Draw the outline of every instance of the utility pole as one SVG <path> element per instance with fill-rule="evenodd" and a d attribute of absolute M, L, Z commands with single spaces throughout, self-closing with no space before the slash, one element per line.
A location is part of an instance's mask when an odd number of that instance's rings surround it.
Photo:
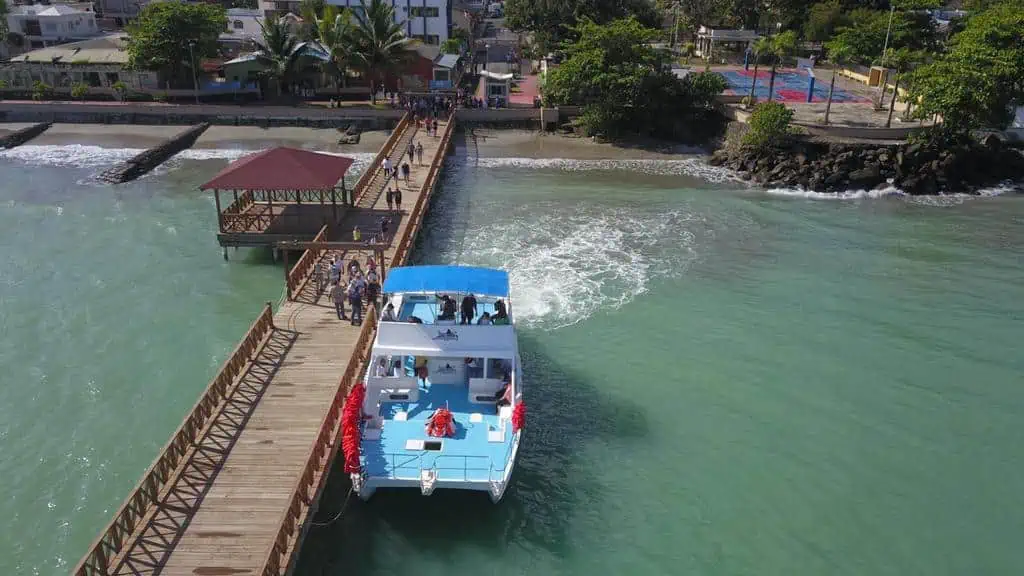
<path fill-rule="evenodd" d="M 188 43 L 192 67 L 193 77 L 194 85 L 193 83 L 194 91 L 194 95 L 196 104 L 199 104 L 198 84 L 198 76 L 196 68 L 197 66 L 196 60 L 195 60 L 193 48 L 195 43 L 190 40 Z"/>

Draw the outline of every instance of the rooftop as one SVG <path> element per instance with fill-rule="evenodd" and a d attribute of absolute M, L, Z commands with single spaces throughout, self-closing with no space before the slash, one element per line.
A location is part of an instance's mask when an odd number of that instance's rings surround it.
<path fill-rule="evenodd" d="M 12 6 L 10 10 L 10 15 L 58 16 L 67 15 L 78 15 L 88 13 L 67 5 L 57 4 L 48 6 L 38 5 L 24 5 Z"/>
<path fill-rule="evenodd" d="M 206 190 L 211 189 L 232 190 L 322 190 L 334 188 L 354 162 L 351 158 L 287 147 L 278 147 L 246 156 L 230 164 L 209 181 L 199 188 Z"/>
<path fill-rule="evenodd" d="M 120 34 L 111 34 L 106 36 L 34 50 L 11 58 L 10 62 L 80 64 L 126 64 L 129 58 L 125 42 L 126 38 Z"/>
<path fill-rule="evenodd" d="M 394 268 L 388 272 L 382 290 L 386 293 L 449 293 L 482 295 L 506 298 L 509 296 L 509 278 L 507 272 L 499 269 L 478 267 L 430 265 L 432 266 L 415 266 Z"/>
<path fill-rule="evenodd" d="M 443 54 L 436 60 L 435 65 L 439 67 L 451 69 L 455 68 L 460 58 L 459 54 Z"/>

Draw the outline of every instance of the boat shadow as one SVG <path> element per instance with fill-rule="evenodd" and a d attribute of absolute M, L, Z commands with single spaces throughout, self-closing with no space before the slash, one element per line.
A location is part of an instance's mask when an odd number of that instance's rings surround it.
<path fill-rule="evenodd" d="M 381 561 L 390 563 L 407 551 L 418 556 L 434 556 L 440 564 L 459 556 L 459 548 L 497 560 L 513 549 L 543 550 L 557 558 L 573 553 L 571 522 L 581 509 L 593 514 L 607 508 L 598 470 L 589 469 L 580 456 L 593 445 L 637 442 L 650 434 L 646 416 L 639 404 L 604 395 L 583 377 L 544 354 L 541 345 L 521 335 L 520 344 L 528 386 L 525 397 L 527 408 L 525 435 L 509 488 L 500 504 L 493 505 L 485 492 L 441 490 L 426 498 L 416 489 L 380 490 L 367 503 L 348 493 L 351 485 L 339 467 L 332 472 L 315 522 L 328 523 L 343 509 L 341 516 L 328 526 L 314 526 L 303 545 L 296 574 L 366 574 L 386 570 Z"/>

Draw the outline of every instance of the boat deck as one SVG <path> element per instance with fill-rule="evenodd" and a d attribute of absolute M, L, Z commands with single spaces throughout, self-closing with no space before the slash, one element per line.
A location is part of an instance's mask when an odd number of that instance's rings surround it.
<path fill-rule="evenodd" d="M 501 478 L 507 464 L 513 438 L 511 424 L 508 420 L 501 422 L 492 404 L 482 404 L 469 402 L 467 385 L 433 384 L 427 389 L 421 387 L 418 402 L 387 402 L 381 404 L 380 415 L 384 420 L 379 439 L 371 440 L 364 437 L 362 444 L 362 463 L 368 476 L 374 479 L 419 481 L 421 469 L 436 468 L 439 482 L 482 482 Z M 447 406 L 453 413 L 456 431 L 454 437 L 438 438 L 428 436 L 425 430 L 426 421 L 435 409 Z M 406 449 L 409 440 L 442 441 L 442 449 L 438 451 Z M 490 442 L 489 431 L 502 431 L 500 441 Z"/>

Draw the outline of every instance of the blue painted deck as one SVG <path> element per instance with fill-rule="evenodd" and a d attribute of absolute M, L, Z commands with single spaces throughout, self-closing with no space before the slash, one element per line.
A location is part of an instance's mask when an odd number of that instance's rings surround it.
<path fill-rule="evenodd" d="M 469 481 L 484 482 L 490 480 L 493 469 L 493 479 L 500 478 L 506 466 L 512 440 L 511 423 L 507 422 L 504 442 L 488 442 L 488 427 L 498 428 L 499 420 L 492 404 L 472 404 L 468 399 L 468 388 L 464 385 L 449 385 L 435 384 L 425 391 L 421 388 L 418 402 L 395 402 L 382 404 L 380 415 L 385 419 L 379 441 L 363 439 L 361 461 L 369 478 L 404 479 L 419 481 L 421 468 L 438 468 L 438 481 Z M 425 431 L 426 420 L 435 409 L 447 405 L 454 415 L 456 432 L 454 437 L 441 439 L 428 436 Z M 428 440 L 440 440 L 444 443 L 441 451 L 413 451 L 404 449 L 409 439 Z M 408 421 L 393 421 L 395 412 L 407 411 Z M 482 413 L 483 422 L 470 423 L 472 413 Z"/>
<path fill-rule="evenodd" d="M 424 300 L 412 300 L 413 297 L 408 297 L 403 302 L 398 315 L 398 321 L 407 321 L 410 316 L 415 316 L 421 319 L 424 324 L 434 324 L 436 320 L 436 316 L 439 311 L 439 304 L 435 298 L 431 297 Z M 494 302 L 486 302 L 478 299 L 477 306 L 477 314 L 473 319 L 474 323 L 486 312 L 493 316 L 495 312 Z M 457 322 L 461 317 L 457 311 Z"/>

